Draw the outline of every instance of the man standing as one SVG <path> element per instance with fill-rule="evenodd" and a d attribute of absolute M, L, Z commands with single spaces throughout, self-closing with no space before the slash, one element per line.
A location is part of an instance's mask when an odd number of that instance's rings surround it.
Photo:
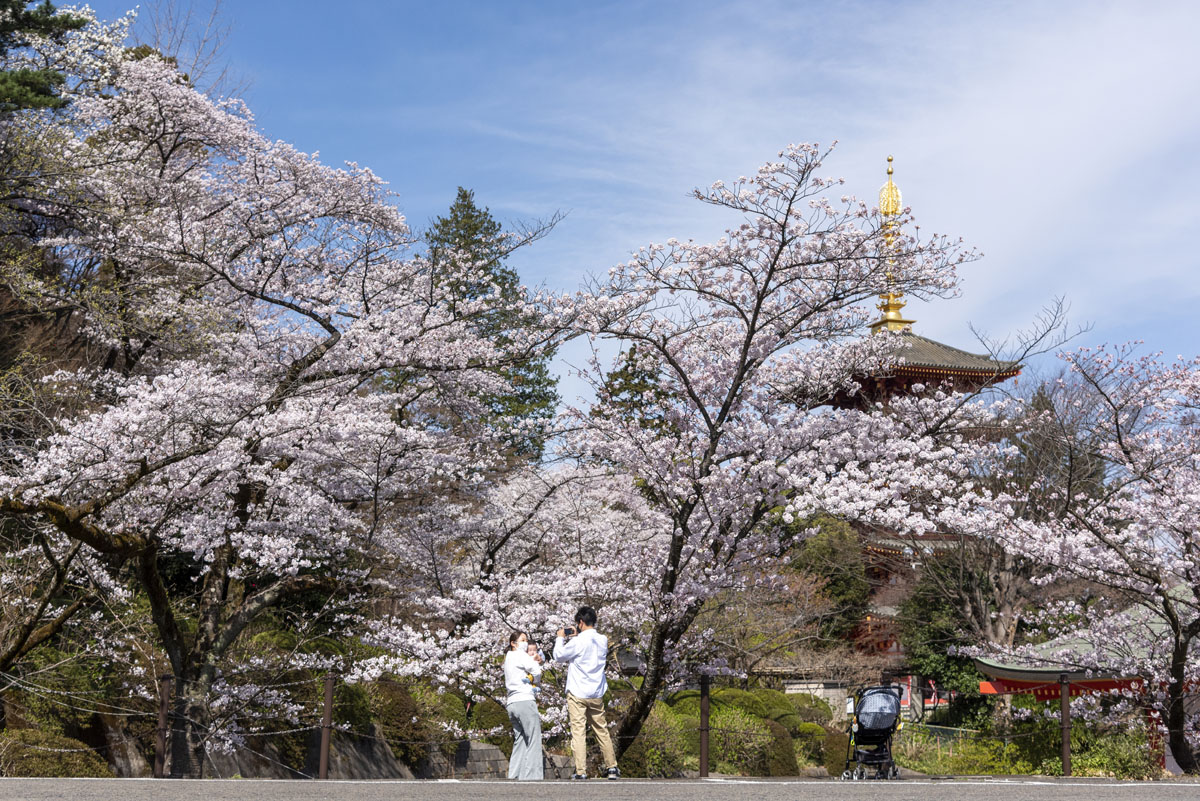
<path fill-rule="evenodd" d="M 607 768 L 606 777 L 614 781 L 620 777 L 614 750 L 606 721 L 603 698 L 607 688 L 605 672 L 608 650 L 607 638 L 595 631 L 596 613 L 590 606 L 580 606 L 575 617 L 577 633 L 568 638 L 566 630 L 559 628 L 553 652 L 554 660 L 569 664 L 566 681 L 568 714 L 572 735 L 572 749 L 575 765 L 575 772 L 571 779 L 580 780 L 586 779 L 586 727 L 590 722 Z"/>

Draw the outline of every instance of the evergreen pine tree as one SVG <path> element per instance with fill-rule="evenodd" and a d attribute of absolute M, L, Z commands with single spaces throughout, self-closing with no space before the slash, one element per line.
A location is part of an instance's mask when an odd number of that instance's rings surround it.
<path fill-rule="evenodd" d="M 440 283 L 451 290 L 452 303 L 478 300 L 496 291 L 499 297 L 495 309 L 478 316 L 475 325 L 478 332 L 504 347 L 511 342 L 511 332 L 526 324 L 521 315 L 505 307 L 522 292 L 518 274 L 504 262 L 511 249 L 506 241 L 501 225 L 491 216 L 488 209 L 476 206 L 473 191 L 460 187 L 447 216 L 434 219 L 426 236 L 430 261 Z M 548 367 L 549 353 L 521 358 L 496 370 L 512 385 L 513 393 L 500 395 L 484 393 L 479 397 L 490 410 L 489 416 L 496 420 L 511 417 L 533 422 L 547 419 L 553 415 L 558 398 Z M 514 436 L 513 449 L 519 456 L 534 459 L 540 457 L 545 438 L 538 432 Z M 464 275 L 460 267 L 464 261 L 484 265 L 483 275 Z"/>
<path fill-rule="evenodd" d="M 27 46 L 30 34 L 54 38 L 85 25 L 85 19 L 68 15 L 58 15 L 54 6 L 47 0 L 33 7 L 27 0 L 0 0 L 0 59 L 12 50 Z M 59 108 L 66 104 L 66 99 L 57 94 L 65 76 L 54 70 L 17 69 L 0 71 L 0 113 L 33 108 Z"/>

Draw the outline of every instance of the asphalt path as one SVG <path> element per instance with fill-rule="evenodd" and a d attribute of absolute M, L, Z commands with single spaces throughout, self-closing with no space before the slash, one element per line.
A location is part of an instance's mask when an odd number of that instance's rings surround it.
<path fill-rule="evenodd" d="M 1083 779 L 906 779 L 884 782 L 850 782 L 811 780 L 724 779 L 690 780 L 548 781 L 535 784 L 487 780 L 366 781 L 206 780 L 98 779 L 0 779 L 0 800 L 9 801 L 293 801 L 481 801 L 487 799 L 522 801 L 640 801 L 644 799 L 716 801 L 857 801 L 871 799 L 890 801 L 1177 801 L 1200 799 L 1200 783 L 1191 781 L 1125 782 Z"/>

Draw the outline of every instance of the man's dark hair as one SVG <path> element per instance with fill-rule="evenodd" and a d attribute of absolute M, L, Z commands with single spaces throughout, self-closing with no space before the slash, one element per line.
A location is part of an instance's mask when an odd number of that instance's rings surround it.
<path fill-rule="evenodd" d="M 596 626 L 597 616 L 595 610 L 589 606 L 584 605 L 579 608 L 575 616 L 575 622 L 578 624 L 582 623 L 592 627 Z"/>

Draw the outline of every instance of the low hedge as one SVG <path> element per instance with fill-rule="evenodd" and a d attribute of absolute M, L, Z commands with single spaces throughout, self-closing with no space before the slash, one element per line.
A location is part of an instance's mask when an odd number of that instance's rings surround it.
<path fill-rule="evenodd" d="M 679 777 L 686 769 L 698 767 L 698 761 L 695 755 L 698 751 L 698 719 L 679 714 L 666 704 L 657 702 L 643 725 L 639 734 L 622 755 L 620 767 L 623 775 L 633 777 Z"/>
<path fill-rule="evenodd" d="M 782 724 L 792 737 L 806 721 L 797 714 L 796 708 L 785 693 L 775 690 L 760 688 L 752 691 L 753 696 L 763 705 L 766 719 Z"/>
<path fill-rule="evenodd" d="M 827 733 L 825 729 L 818 724 L 805 722 L 800 724 L 793 737 L 798 757 L 811 764 L 824 764 L 824 756 Z"/>
<path fill-rule="evenodd" d="M 782 724 L 772 720 L 766 722 L 771 738 L 767 744 L 766 765 L 768 776 L 795 776 L 799 774 L 794 742 L 787 730 Z"/>
<path fill-rule="evenodd" d="M 849 737 L 846 732 L 826 727 L 825 730 L 826 734 L 823 744 L 823 755 L 824 765 L 830 776 L 837 777 L 841 775 L 845 769 L 846 761 L 849 745 Z"/>
<path fill-rule="evenodd" d="M 797 716 L 804 722 L 816 723 L 824 726 L 829 724 L 833 718 L 833 710 L 825 700 L 817 696 L 805 693 L 791 693 L 783 695 L 792 706 Z"/>

